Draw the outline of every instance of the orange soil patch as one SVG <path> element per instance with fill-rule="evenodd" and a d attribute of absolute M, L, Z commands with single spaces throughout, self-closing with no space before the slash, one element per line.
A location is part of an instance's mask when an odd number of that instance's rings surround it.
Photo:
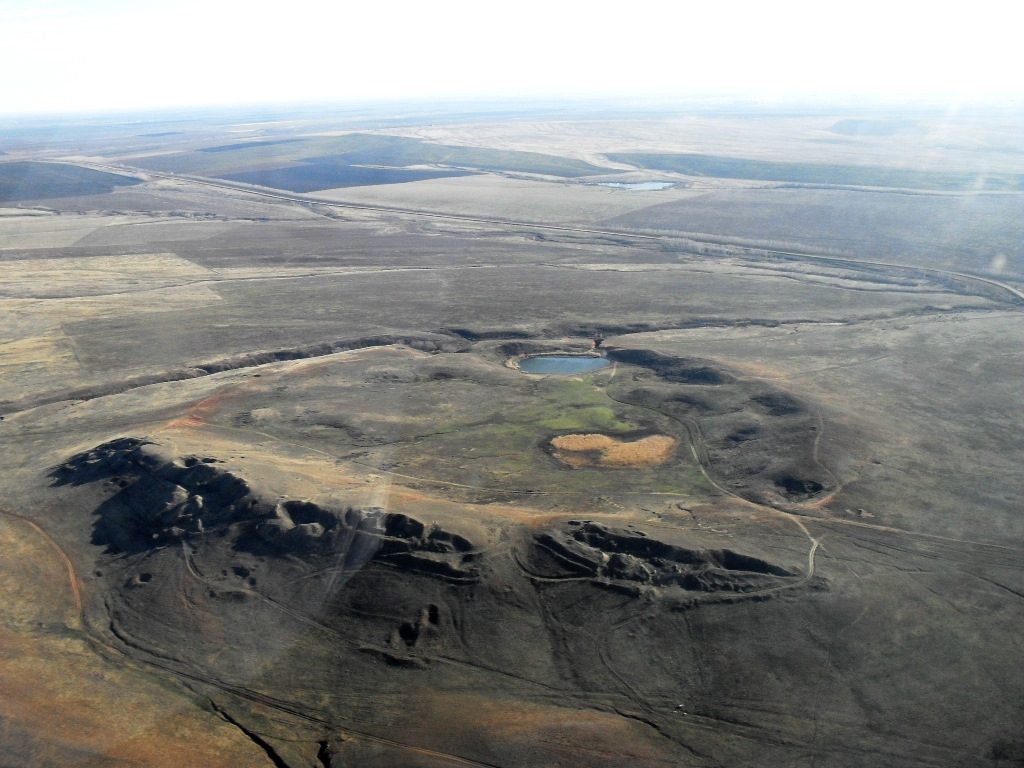
<path fill-rule="evenodd" d="M 224 388 L 214 394 L 190 405 L 184 414 L 167 422 L 164 428 L 197 428 L 203 426 L 216 412 L 229 393 Z"/>
<path fill-rule="evenodd" d="M 78 612 L 65 561 L 47 534 L 5 514 L 0 521 L 0 641 L 0 754 L 5 765 L 43 765 L 84 766 L 115 765 L 173 768 L 186 765 L 200 765 L 215 768 L 266 764 L 266 755 L 238 730 L 195 704 L 188 692 L 135 664 L 109 660 L 79 631 L 66 631 L 79 627 Z"/>
<path fill-rule="evenodd" d="M 477 694 L 448 693 L 441 695 L 434 691 L 417 689 L 402 703 L 401 712 L 391 726 L 395 738 L 423 749 L 448 751 L 469 759 L 490 760 L 495 753 L 510 750 L 525 765 L 570 765 L 585 768 L 613 765 L 639 765 L 663 768 L 680 765 L 678 748 L 650 727 L 624 717 L 598 711 Z"/>
<path fill-rule="evenodd" d="M 615 467 L 626 467 L 649 466 L 662 464 L 670 457 L 676 446 L 678 441 L 665 435 L 654 435 L 630 442 L 624 442 L 604 434 L 572 434 L 556 437 L 551 442 L 557 459 L 569 466 L 575 468 L 592 466 Z"/>
<path fill-rule="evenodd" d="M 51 633 L 11 630 L 0 625 L 0 688 L 3 692 L 4 732 L 0 733 L 0 752 L 14 759 L 14 764 L 35 765 L 94 766 L 112 764 L 160 768 L 199 765 L 215 768 L 266 764 L 266 755 L 235 728 L 202 709 L 151 674 L 135 672 L 131 666 L 106 662 L 82 638 Z"/>

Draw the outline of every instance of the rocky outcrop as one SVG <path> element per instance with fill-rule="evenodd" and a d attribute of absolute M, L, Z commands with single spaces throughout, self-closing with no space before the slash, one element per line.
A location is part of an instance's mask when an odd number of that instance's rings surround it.
<path fill-rule="evenodd" d="M 571 521 L 564 526 L 536 534 L 530 556 L 531 566 L 546 578 L 570 576 L 589 576 L 595 579 L 661 587 L 674 586 L 690 591 L 713 592 L 721 591 L 746 592 L 778 586 L 796 574 L 773 563 L 726 549 L 719 550 L 689 549 L 657 540 L 639 532 L 606 527 L 593 522 Z"/>
<path fill-rule="evenodd" d="M 188 456 L 168 461 L 153 444 L 134 438 L 120 438 L 74 456 L 50 473 L 57 485 L 105 483 L 112 494 L 96 508 L 92 543 L 106 547 L 108 553 L 136 553 L 216 534 L 226 538 L 235 549 L 269 557 L 298 557 L 310 561 L 323 558 L 341 559 L 345 566 L 355 568 L 375 558 L 385 564 L 449 579 L 475 580 L 473 543 L 459 535 L 435 526 L 429 528 L 412 517 L 376 509 L 333 508 L 307 500 L 268 501 L 255 492 L 245 480 L 219 466 L 217 458 Z"/>

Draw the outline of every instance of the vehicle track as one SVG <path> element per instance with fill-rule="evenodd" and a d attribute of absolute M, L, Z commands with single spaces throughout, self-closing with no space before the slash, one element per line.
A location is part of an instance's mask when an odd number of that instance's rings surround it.
<path fill-rule="evenodd" d="M 244 687 L 224 682 L 214 677 L 183 670 L 174 665 L 156 658 L 139 658 L 110 643 L 93 631 L 85 615 L 80 580 L 69 556 L 50 534 L 32 520 L 0 505 L 0 514 L 28 525 L 45 540 L 66 567 L 70 587 L 76 608 L 78 623 L 91 641 L 117 657 L 133 663 L 162 670 L 175 678 L 201 684 L 275 710 L 307 722 L 314 723 L 357 740 L 368 741 L 448 761 L 460 765 L 474 766 L 478 768 L 503 768 L 497 764 L 480 761 L 379 736 L 346 726 L 341 727 L 334 721 L 321 714 L 313 714 L 305 707 L 256 692 Z M 199 579 L 203 578 L 189 565 L 190 573 Z M 277 607 L 292 615 L 292 612 L 275 603 Z M 322 629 L 330 629 L 315 622 Z"/>
<path fill-rule="evenodd" d="M 73 599 L 76 609 L 76 615 L 83 629 L 88 629 L 85 618 L 83 600 L 81 592 L 81 584 L 76 571 L 72 562 L 65 552 L 55 540 L 45 530 L 32 520 L 22 515 L 0 506 L 0 515 L 6 516 L 16 520 L 30 527 L 43 538 L 46 542 L 59 557 L 66 568 Z"/>
<path fill-rule="evenodd" d="M 785 519 L 794 524 L 805 534 L 811 544 L 808 556 L 807 574 L 799 584 L 805 583 L 813 577 L 815 565 L 814 557 L 818 546 L 819 539 L 814 538 L 800 517 L 768 505 L 753 502 L 723 487 L 710 476 L 705 465 L 707 461 L 704 451 L 699 449 L 700 433 L 698 425 L 689 423 L 685 420 L 662 412 L 652 407 L 630 403 L 617 399 L 606 391 L 606 396 L 621 405 L 642 408 L 670 419 L 682 425 L 687 435 L 689 447 L 693 458 L 705 479 L 719 492 L 742 504 Z M 780 588 L 772 588 L 764 591 L 775 591 Z M 785 586 L 798 586 L 798 584 Z M 753 595 L 758 593 L 748 593 Z"/>

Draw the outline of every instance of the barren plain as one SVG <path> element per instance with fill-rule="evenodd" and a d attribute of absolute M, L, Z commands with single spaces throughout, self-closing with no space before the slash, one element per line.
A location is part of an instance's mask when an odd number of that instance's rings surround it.
<path fill-rule="evenodd" d="M 730 766 L 1024 766 L 1024 525 L 1021 430 L 1024 425 L 1024 117 L 1012 114 L 701 111 L 631 117 L 600 114 L 350 119 L 339 113 L 260 121 L 253 114 L 162 122 L 16 125 L 0 133 L 0 761 L 3 766 Z M 518 363 L 536 355 L 603 356 L 610 364 L 586 374 L 532 375 Z M 667 181 L 660 191 L 602 185 Z"/>

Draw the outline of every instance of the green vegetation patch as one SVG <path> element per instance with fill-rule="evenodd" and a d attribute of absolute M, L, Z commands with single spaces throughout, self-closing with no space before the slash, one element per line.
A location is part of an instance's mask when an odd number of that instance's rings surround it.
<path fill-rule="evenodd" d="M 651 153 L 607 153 L 607 157 L 611 160 L 647 169 L 673 172 L 694 176 L 756 180 L 811 184 L 945 190 L 1009 190 L 1024 189 L 1024 174 L 985 174 L 954 172 L 936 172 L 868 166 L 857 166 L 767 161 L 697 154 Z"/>
<path fill-rule="evenodd" d="M 530 173 L 572 178 L 608 172 L 610 170 L 575 159 L 531 152 L 443 145 L 405 137 L 355 133 L 341 136 L 239 143 L 141 159 L 140 164 L 149 169 L 166 172 L 203 174 L 226 178 L 239 174 L 278 169 L 291 165 L 318 167 L 375 166 L 402 168 L 413 165 L 436 165 L 481 171 Z"/>
<path fill-rule="evenodd" d="M 392 444 L 391 458 L 398 472 L 454 482 L 460 486 L 521 491 L 542 490 L 548 493 L 608 493 L 623 489 L 623 476 L 605 467 L 585 467 L 568 471 L 545 450 L 550 437 L 561 434 L 588 433 L 626 435 L 652 429 L 650 411 L 610 400 L 601 387 L 606 378 L 596 373 L 591 377 L 535 382 L 524 377 L 512 387 L 502 389 L 501 406 L 495 409 L 494 390 L 489 386 L 463 386 L 456 392 L 444 392 L 443 400 L 457 406 L 454 410 L 437 403 L 438 422 L 421 426 L 416 437 Z M 668 492 L 683 492 L 692 487 L 691 472 L 678 470 L 689 463 L 686 453 L 677 452 L 676 459 L 662 466 L 630 469 L 628 484 L 630 492 L 649 492 L 656 483 Z M 659 419 L 658 431 L 672 427 L 667 419 Z"/>
<path fill-rule="evenodd" d="M 337 188 L 405 183 L 430 179 L 472 175 L 473 171 L 412 168 L 383 168 L 354 165 L 343 162 L 319 161 L 300 164 L 283 168 L 265 169 L 239 173 L 221 174 L 220 178 L 250 184 L 302 193 Z"/>
<path fill-rule="evenodd" d="M 558 431 L 589 431 L 612 432 L 625 432 L 633 430 L 635 426 L 616 418 L 614 411 L 610 408 L 598 407 L 589 408 L 573 408 L 554 417 L 542 419 L 538 422 L 540 426 L 546 429 Z"/>
<path fill-rule="evenodd" d="M 609 170 L 579 160 L 540 153 L 482 148 L 440 145 L 403 137 L 354 134 L 350 138 L 357 146 L 340 152 L 340 158 L 355 164 L 376 164 L 394 166 L 403 166 L 420 164 L 445 165 L 474 168 L 482 171 L 531 173 L 567 177 L 576 177 L 604 173 Z"/>
<path fill-rule="evenodd" d="M 302 139 L 294 138 L 289 139 L 281 139 L 265 141 L 247 141 L 202 148 L 197 151 L 208 153 L 217 153 L 234 151 L 239 149 L 246 150 L 254 148 L 262 148 L 273 145 L 288 144 L 299 142 Z"/>
<path fill-rule="evenodd" d="M 613 406 L 617 405 L 601 390 L 586 381 L 587 380 L 548 380 L 538 389 L 537 396 L 541 402 L 537 405 L 507 414 L 506 420 L 515 422 L 536 424 L 539 429 L 545 431 L 580 431 L 625 432 L 636 430 L 637 426 L 621 418 Z"/>

